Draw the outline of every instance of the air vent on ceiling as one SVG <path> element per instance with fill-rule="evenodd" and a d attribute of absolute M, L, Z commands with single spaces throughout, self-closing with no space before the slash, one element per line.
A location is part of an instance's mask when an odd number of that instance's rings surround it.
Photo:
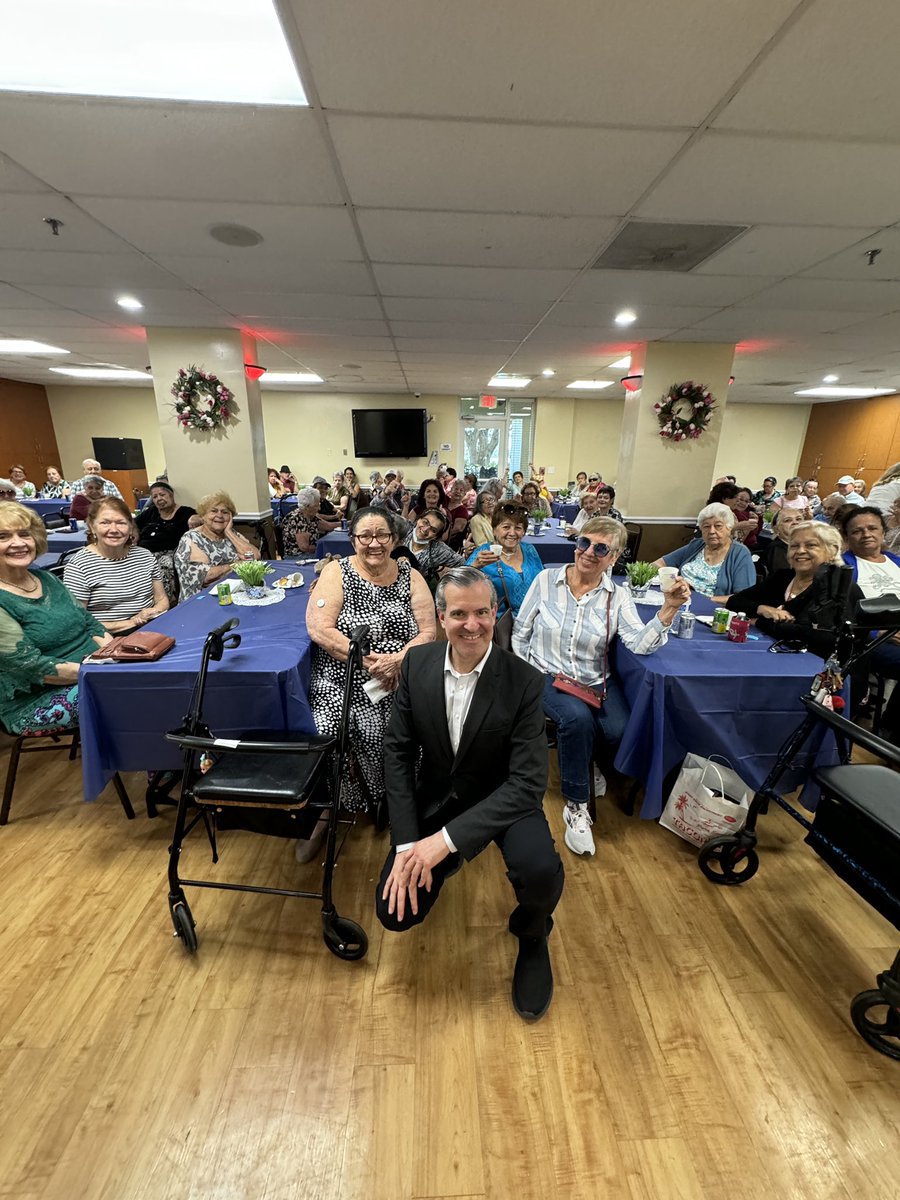
<path fill-rule="evenodd" d="M 661 271 L 666 272 L 687 272 L 703 262 L 748 229 L 746 225 L 723 225 L 677 224 L 630 221 L 593 263 L 592 269 Z"/>
<path fill-rule="evenodd" d="M 774 381 L 763 381 L 757 386 L 776 388 L 780 388 L 797 387 L 801 386 L 802 381 L 794 381 L 776 380 Z"/>

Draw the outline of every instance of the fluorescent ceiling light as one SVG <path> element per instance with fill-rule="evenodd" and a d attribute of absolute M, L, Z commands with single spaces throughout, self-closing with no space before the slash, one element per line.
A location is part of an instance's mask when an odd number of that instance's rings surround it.
<path fill-rule="evenodd" d="M 637 322 L 637 315 L 634 311 L 626 309 L 619 312 L 615 317 L 615 324 L 619 326 L 627 326 Z"/>
<path fill-rule="evenodd" d="M 308 372 L 266 372 L 261 381 L 262 385 L 273 384 L 319 384 L 325 381 L 319 374 Z"/>
<path fill-rule="evenodd" d="M 829 374 L 824 376 L 822 382 L 826 384 L 833 384 L 838 382 L 839 376 L 835 374 Z"/>
<path fill-rule="evenodd" d="M 134 297 L 125 295 L 117 298 L 116 302 L 118 306 L 130 311 L 142 310 L 144 306 L 139 300 Z"/>
<path fill-rule="evenodd" d="M 7 5 L 0 44 L 0 90 L 9 91 L 233 103 L 304 106 L 308 103 L 271 0 L 146 0 L 112 3 L 107 0 L 84 0 L 77 5 L 68 0 L 43 0 L 39 3 Z"/>
<path fill-rule="evenodd" d="M 69 354 L 70 351 L 33 340 L 23 339 L 0 339 L 0 354 L 18 354 L 22 355 L 35 354 Z"/>
<path fill-rule="evenodd" d="M 794 395 L 824 398 L 869 398 L 880 395 L 894 394 L 897 390 L 896 388 L 837 387 L 822 386 L 813 388 L 799 390 L 794 392 Z"/>
<path fill-rule="evenodd" d="M 549 378 L 555 376 L 556 373 L 554 369 L 546 368 L 542 370 L 542 377 Z"/>
<path fill-rule="evenodd" d="M 567 385 L 567 389 L 590 390 L 601 390 L 614 385 L 614 381 L 593 379 L 591 380 L 577 380 Z"/>
<path fill-rule="evenodd" d="M 491 387 L 510 389 L 517 389 L 526 387 L 531 381 L 531 377 L 526 377 L 506 376 L 501 374 L 493 377 L 489 380 L 488 386 Z"/>
<path fill-rule="evenodd" d="M 631 355 L 626 355 L 609 364 L 608 365 L 608 369 L 617 369 L 630 370 L 631 364 Z"/>
<path fill-rule="evenodd" d="M 95 366 L 97 367 L 84 366 L 86 367 L 50 367 L 49 371 L 76 378 L 96 380 L 105 380 L 114 381 L 128 379 L 139 379 L 143 381 L 151 381 L 152 377 L 148 372 L 121 368 Z"/>

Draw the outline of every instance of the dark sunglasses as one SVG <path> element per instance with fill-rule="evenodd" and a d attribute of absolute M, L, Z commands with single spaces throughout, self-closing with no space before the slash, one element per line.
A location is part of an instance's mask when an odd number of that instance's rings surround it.
<path fill-rule="evenodd" d="M 600 558 L 608 556 L 612 551 L 610 546 L 602 542 L 592 543 L 590 539 L 585 536 L 581 536 L 575 541 L 576 549 L 586 554 L 593 553 L 595 557 Z"/>

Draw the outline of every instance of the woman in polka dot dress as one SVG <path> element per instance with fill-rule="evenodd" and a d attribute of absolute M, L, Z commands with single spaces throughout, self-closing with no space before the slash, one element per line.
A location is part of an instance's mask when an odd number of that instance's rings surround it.
<path fill-rule="evenodd" d="M 308 606 L 307 625 L 314 646 L 310 703 L 319 734 L 337 735 L 342 707 L 350 632 L 362 623 L 370 627 L 371 653 L 364 658 L 364 670 L 354 678 L 350 704 L 350 768 L 344 785 L 343 804 L 350 811 L 359 811 L 384 799 L 383 739 L 403 658 L 409 646 L 433 641 L 435 632 L 434 606 L 430 591 L 421 574 L 410 570 L 408 562 L 390 558 L 398 539 L 390 515 L 385 509 L 360 509 L 349 524 L 354 555 L 324 567 Z M 388 693 L 373 703 L 363 686 L 376 680 Z"/>

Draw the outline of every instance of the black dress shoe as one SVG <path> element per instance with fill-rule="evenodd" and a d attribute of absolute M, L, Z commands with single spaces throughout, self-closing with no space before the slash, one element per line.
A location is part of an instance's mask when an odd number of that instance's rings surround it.
<path fill-rule="evenodd" d="M 525 1020 L 534 1021 L 542 1017 L 549 1007 L 553 993 L 553 978 L 546 936 L 540 938 L 521 938 L 512 984 L 512 1002 L 517 1014 Z"/>

